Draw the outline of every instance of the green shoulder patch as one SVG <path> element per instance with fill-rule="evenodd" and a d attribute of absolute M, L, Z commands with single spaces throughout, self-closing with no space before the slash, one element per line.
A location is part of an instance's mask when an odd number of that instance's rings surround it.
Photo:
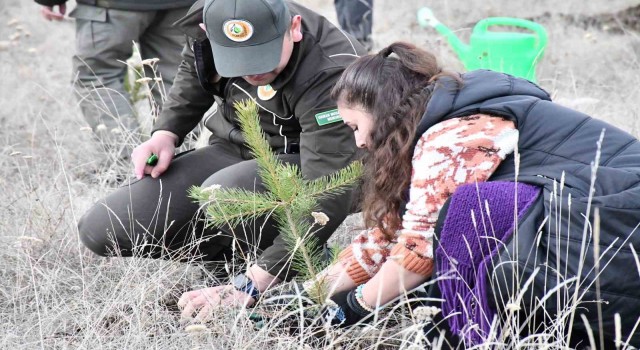
<path fill-rule="evenodd" d="M 322 126 L 333 123 L 342 121 L 342 119 L 339 114 L 337 109 L 332 109 L 334 110 L 329 110 L 324 112 L 318 113 L 315 116 L 318 125 Z"/>

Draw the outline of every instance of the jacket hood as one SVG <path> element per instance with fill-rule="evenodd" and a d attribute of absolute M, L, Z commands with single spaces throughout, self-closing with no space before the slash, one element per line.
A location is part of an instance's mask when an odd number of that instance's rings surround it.
<path fill-rule="evenodd" d="M 442 77 L 436 81 L 434 90 L 418 127 L 416 139 L 432 126 L 445 119 L 480 113 L 484 113 L 508 118 L 515 121 L 518 114 L 529 108 L 538 101 L 542 100 L 551 101 L 549 94 L 537 85 L 525 79 L 519 78 L 503 73 L 487 70 L 475 70 L 461 75 L 462 85 L 449 77 Z"/>

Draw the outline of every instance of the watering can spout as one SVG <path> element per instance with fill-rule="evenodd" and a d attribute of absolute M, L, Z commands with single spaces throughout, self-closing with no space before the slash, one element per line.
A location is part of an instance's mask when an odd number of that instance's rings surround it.
<path fill-rule="evenodd" d="M 419 25 L 423 27 L 431 27 L 433 28 L 445 37 L 458 55 L 458 56 L 462 57 L 468 54 L 471 50 L 470 46 L 465 44 L 456 36 L 454 32 L 443 24 L 436 18 L 431 10 L 427 7 L 422 7 L 417 13 Z"/>

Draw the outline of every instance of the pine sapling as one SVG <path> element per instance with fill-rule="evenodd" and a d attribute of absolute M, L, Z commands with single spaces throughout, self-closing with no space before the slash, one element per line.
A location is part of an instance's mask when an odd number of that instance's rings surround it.
<path fill-rule="evenodd" d="M 329 263 L 324 261 L 322 249 L 314 233 L 330 219 L 325 214 L 318 211 L 318 200 L 344 193 L 358 181 L 362 173 L 362 166 L 360 162 L 355 162 L 331 175 L 312 180 L 308 180 L 303 177 L 298 166 L 280 162 L 263 135 L 259 122 L 257 104 L 253 101 L 245 101 L 234 104 L 245 141 L 258 165 L 258 173 L 266 189 L 262 194 L 236 188 L 222 188 L 216 185 L 207 188 L 195 187 L 190 188 L 190 196 L 198 201 L 209 203 L 206 210 L 207 224 L 218 227 L 224 225 L 235 227 L 248 220 L 271 215 L 275 220 L 291 254 L 291 267 L 298 272 L 300 278 L 306 280 L 315 279 L 317 274 Z M 320 280 L 312 284 L 308 292 L 312 300 L 321 304 L 328 296 L 328 287 Z"/>

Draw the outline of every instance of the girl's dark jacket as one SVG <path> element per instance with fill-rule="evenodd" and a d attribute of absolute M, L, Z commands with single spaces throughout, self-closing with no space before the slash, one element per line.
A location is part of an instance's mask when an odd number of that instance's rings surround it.
<path fill-rule="evenodd" d="M 517 296 L 528 279 L 532 277 L 532 283 L 523 293 L 520 316 L 533 316 L 529 310 L 534 309 L 537 321 L 554 319 L 573 297 L 577 280 L 570 280 L 579 276 L 579 303 L 574 320 L 574 329 L 585 329 L 580 314 L 586 314 L 597 337 L 597 306 L 602 308 L 603 332 L 606 338 L 614 339 L 614 315 L 619 312 L 622 323 L 622 341 L 626 340 L 640 313 L 640 272 L 631 249 L 640 250 L 640 233 L 636 232 L 640 221 L 640 144 L 635 137 L 609 124 L 552 102 L 546 92 L 531 82 L 501 73 L 481 70 L 462 74 L 463 84 L 460 89 L 450 78 L 440 78 L 418 127 L 417 138 L 433 125 L 444 120 L 479 113 L 503 117 L 514 121 L 520 135 L 518 144 L 519 164 L 513 154 L 503 161 L 490 180 L 518 181 L 543 187 L 543 196 L 519 223 L 517 231 L 494 259 L 494 267 L 490 274 L 494 291 L 489 300 L 503 309 L 511 296 Z M 569 288 L 560 288 L 561 293 L 547 293 L 553 288 L 568 281 Z M 594 226 L 594 214 L 598 210 L 600 219 L 599 229 Z M 631 344 L 638 344 L 640 336 L 635 335 Z M 595 263 L 594 254 L 598 251 L 599 268 Z M 534 301 L 542 299 L 548 297 L 543 303 Z M 599 283 L 600 295 L 595 292 Z M 513 275 L 520 281 L 513 283 Z"/>

